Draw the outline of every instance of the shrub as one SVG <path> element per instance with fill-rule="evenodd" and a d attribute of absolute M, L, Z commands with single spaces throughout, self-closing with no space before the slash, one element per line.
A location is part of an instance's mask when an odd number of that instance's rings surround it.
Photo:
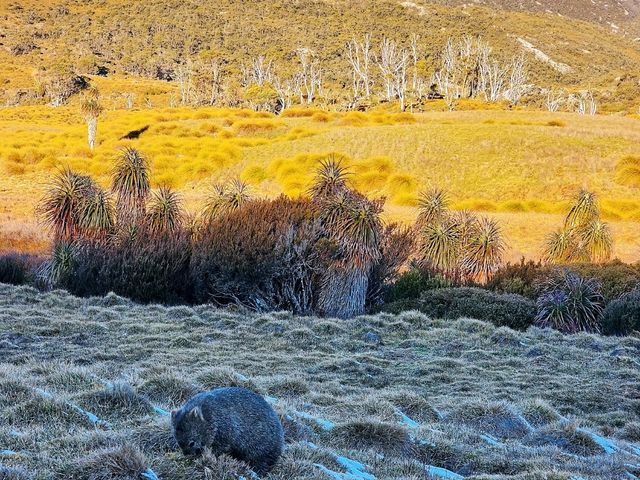
<path fill-rule="evenodd" d="M 527 261 L 523 257 L 519 263 L 512 264 L 508 263 L 497 271 L 487 284 L 487 288 L 498 293 L 509 293 L 521 295 L 532 299 L 536 299 L 539 285 L 548 274 L 550 269 L 539 262 L 535 262 L 531 260 Z"/>
<path fill-rule="evenodd" d="M 587 278 L 592 278 L 598 281 L 601 286 L 601 292 L 604 298 L 605 304 L 623 295 L 632 291 L 640 286 L 640 264 L 630 265 L 617 259 L 603 264 L 595 264 L 591 263 L 571 265 L 571 269 L 580 275 Z"/>
<path fill-rule="evenodd" d="M 393 289 L 392 283 L 396 278 L 400 269 L 404 266 L 414 246 L 414 242 L 411 230 L 407 228 L 400 228 L 396 224 L 392 224 L 385 227 L 382 232 L 381 247 L 381 255 L 374 265 L 370 274 L 367 295 L 367 307 L 384 304 L 384 299 L 390 289 Z"/>
<path fill-rule="evenodd" d="M 318 264 L 316 245 L 319 233 L 319 225 L 313 214 L 308 200 L 293 200 L 282 196 L 275 200 L 260 200 L 248 201 L 235 210 L 225 211 L 210 222 L 197 237 L 194 243 L 191 270 L 195 291 L 195 299 L 201 302 L 234 303 L 259 311 L 283 309 L 299 313 L 310 312 L 314 304 L 314 292 L 313 285 Z"/>
<path fill-rule="evenodd" d="M 406 299 L 418 299 L 423 292 L 439 288 L 451 287 L 453 284 L 442 276 L 425 268 L 421 268 L 414 266 L 400 275 L 396 281 L 390 288 L 386 297 L 387 301 L 394 302 Z"/>
<path fill-rule="evenodd" d="M 537 301 L 537 313 L 535 322 L 538 326 L 555 328 L 565 333 L 575 333 L 579 331 L 599 331 L 599 321 L 602 313 L 604 301 L 599 283 L 593 279 L 588 279 L 568 270 L 561 270 L 555 272 L 545 283 L 542 287 L 541 294 Z"/>
<path fill-rule="evenodd" d="M 104 295 L 110 292 L 141 302 L 151 302 L 174 303 L 189 301 L 192 296 L 189 278 L 190 243 L 188 235 L 184 232 L 172 233 L 153 233 L 139 226 L 133 236 L 109 242 L 101 241 L 80 241 L 74 249 L 72 268 L 61 284 L 72 293 L 81 296 Z"/>
<path fill-rule="evenodd" d="M 498 326 L 505 326 L 515 329 L 524 330 L 533 323 L 536 311 L 534 302 L 521 296 L 513 294 L 501 294 L 473 287 L 461 287 L 459 288 L 442 288 L 424 292 L 418 300 L 404 300 L 386 305 L 383 310 L 392 313 L 399 313 L 407 308 L 416 309 L 433 318 L 456 319 L 463 317 L 467 317 L 490 322 Z"/>
<path fill-rule="evenodd" d="M 601 324 L 602 328 L 602 333 L 609 335 L 627 335 L 635 331 L 640 331 L 640 287 L 635 290 L 625 294 L 619 298 L 610 302 L 603 312 Z"/>
<path fill-rule="evenodd" d="M 0 256 L 0 283 L 3 283 L 17 285 L 23 285 L 28 283 L 32 280 L 34 267 L 37 262 L 36 258 L 26 255 L 10 254 Z"/>

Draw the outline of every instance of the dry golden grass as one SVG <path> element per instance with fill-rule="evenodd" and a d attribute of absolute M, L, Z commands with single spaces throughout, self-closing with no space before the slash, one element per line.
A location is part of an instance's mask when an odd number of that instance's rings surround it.
<path fill-rule="evenodd" d="M 98 144 L 92 152 L 86 144 L 86 129 L 76 104 L 65 107 L 21 107 L 4 109 L 0 118 L 0 158 L 2 203 L 0 207 L 0 251 L 21 245 L 32 252 L 47 244 L 45 235 L 36 231 L 33 209 L 49 177 L 65 165 L 94 176 L 102 185 L 108 185 L 113 159 L 120 147 L 135 146 L 151 159 L 153 185 L 169 185 L 181 190 L 190 209 L 198 211 L 212 183 L 238 176 L 250 184 L 255 194 L 272 196 L 282 192 L 294 196 L 306 193 L 319 161 L 329 153 L 339 154 L 353 173 L 349 181 L 366 195 L 387 197 L 387 217 L 393 220 L 412 221 L 418 192 L 433 185 L 447 190 L 455 208 L 490 212 L 502 219 L 511 247 L 511 258 L 538 256 L 544 235 L 558 226 L 569 197 L 584 185 L 601 197 L 604 217 L 612 223 L 616 244 L 615 254 L 626 260 L 637 260 L 640 241 L 640 191 L 635 178 L 640 130 L 637 118 L 610 116 L 583 117 L 577 115 L 522 111 L 478 110 L 454 112 L 436 111 L 418 114 L 375 112 L 328 113 L 315 109 L 291 109 L 279 118 L 253 111 L 213 108 L 135 108 L 131 110 L 113 107 L 102 116 L 98 126 Z M 136 140 L 125 137 L 145 128 Z"/>

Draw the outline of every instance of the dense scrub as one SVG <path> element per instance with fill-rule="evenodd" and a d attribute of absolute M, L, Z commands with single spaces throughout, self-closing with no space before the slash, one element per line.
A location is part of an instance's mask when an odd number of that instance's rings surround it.
<path fill-rule="evenodd" d="M 637 338 L 603 337 L 591 334 L 565 335 L 535 328 L 521 332 L 474 320 L 437 320 L 416 312 L 362 316 L 347 320 L 299 317 L 286 313 L 237 313 L 205 306 L 189 307 L 141 306 L 115 295 L 81 299 L 60 291 L 42 294 L 29 287 L 0 286 L 0 473 L 13 479 L 136 478 L 150 470 L 163 480 L 194 480 L 248 476 L 245 466 L 226 457 L 187 459 L 178 451 L 171 435 L 167 411 L 202 389 L 226 385 L 245 386 L 268 396 L 285 424 L 287 448 L 283 458 L 267 479 L 325 479 L 346 476 L 395 480 L 424 479 L 426 470 L 436 479 L 455 478 L 454 473 L 471 480 L 495 480 L 543 478 L 595 480 L 625 478 L 626 472 L 638 475 L 638 399 L 628 393 L 639 388 L 640 345 Z"/>

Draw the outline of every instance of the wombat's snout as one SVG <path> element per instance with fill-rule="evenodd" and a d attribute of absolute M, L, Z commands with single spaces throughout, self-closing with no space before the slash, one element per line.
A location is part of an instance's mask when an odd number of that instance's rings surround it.
<path fill-rule="evenodd" d="M 200 443 L 194 441 L 190 441 L 188 445 L 184 448 L 182 448 L 183 453 L 187 456 L 198 456 L 202 454 L 203 452 L 203 448 L 201 444 L 200 446 Z"/>

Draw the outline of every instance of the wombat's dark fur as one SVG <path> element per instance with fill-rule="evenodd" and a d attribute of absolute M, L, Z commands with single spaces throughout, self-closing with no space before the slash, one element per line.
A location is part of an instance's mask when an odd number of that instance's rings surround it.
<path fill-rule="evenodd" d="M 193 396 L 181 409 L 172 412 L 172 423 L 174 435 L 178 444 L 185 455 L 199 455 L 206 448 L 211 450 L 214 455 L 227 454 L 250 465 L 255 472 L 260 475 L 269 471 L 277 461 L 283 449 L 284 443 L 283 429 L 280 420 L 269 404 L 259 395 L 247 389 L 234 387 L 216 389 Z"/>

